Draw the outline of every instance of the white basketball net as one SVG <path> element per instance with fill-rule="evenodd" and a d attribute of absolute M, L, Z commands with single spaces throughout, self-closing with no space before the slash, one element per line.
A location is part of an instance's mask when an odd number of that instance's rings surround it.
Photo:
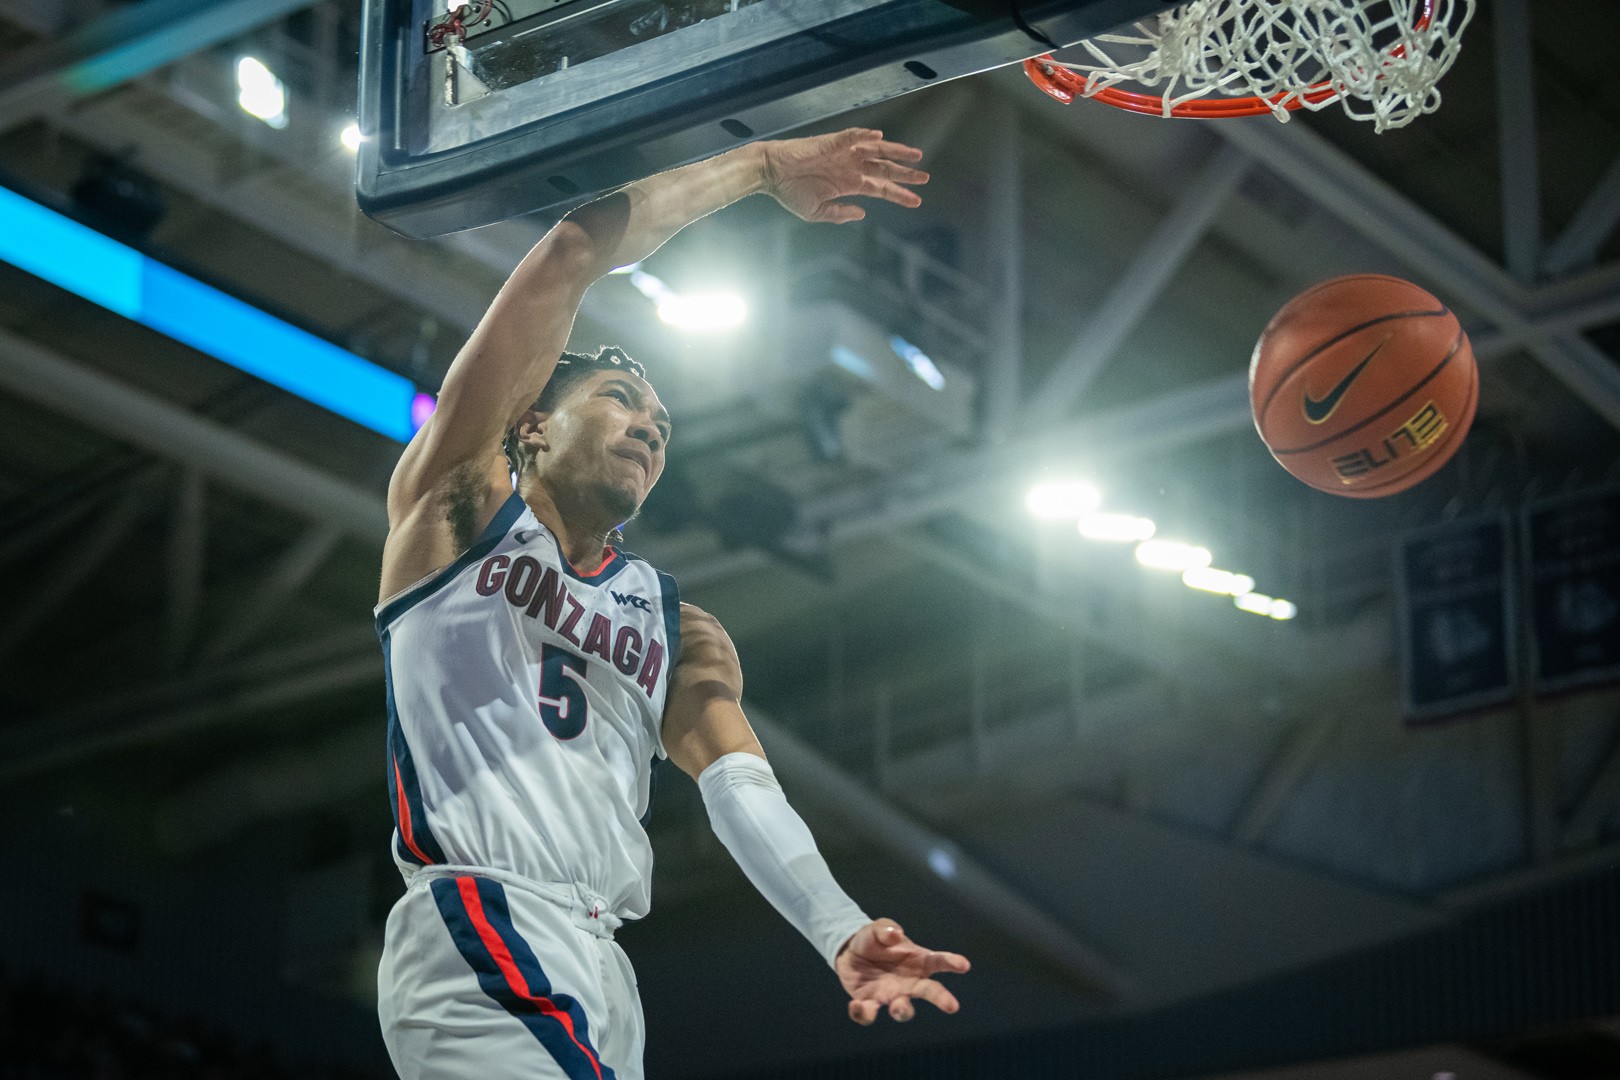
<path fill-rule="evenodd" d="M 1351 117 L 1373 121 L 1378 131 L 1400 127 L 1440 106 L 1437 82 L 1458 56 L 1461 34 L 1474 14 L 1475 0 L 1194 0 L 1177 9 L 1137 23 L 1130 30 L 1100 36 L 1081 44 L 1093 62 L 1059 61 L 1086 79 L 1085 97 L 1127 81 L 1159 92 L 1168 117 L 1179 104 L 1209 95 L 1261 98 L 1283 122 L 1292 103 L 1315 110 L 1337 100 Z"/>

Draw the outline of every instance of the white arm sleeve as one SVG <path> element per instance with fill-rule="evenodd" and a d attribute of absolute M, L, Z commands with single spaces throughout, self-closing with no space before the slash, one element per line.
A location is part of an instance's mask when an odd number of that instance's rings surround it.
<path fill-rule="evenodd" d="M 833 964 L 840 949 L 856 931 L 872 920 L 839 888 L 818 849 L 808 828 L 788 803 L 769 763 L 752 753 L 734 752 L 717 759 L 697 778 L 713 830 L 760 893 Z"/>

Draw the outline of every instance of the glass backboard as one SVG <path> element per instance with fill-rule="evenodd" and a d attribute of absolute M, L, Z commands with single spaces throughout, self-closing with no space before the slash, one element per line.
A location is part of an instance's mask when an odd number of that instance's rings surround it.
<path fill-rule="evenodd" d="M 438 235 L 545 209 L 554 212 L 647 175 L 935 83 L 1006 64 L 1080 40 L 1171 5 L 1151 0 L 791 0 L 366 0 L 361 74 L 358 200 L 364 212 L 408 236 Z"/>

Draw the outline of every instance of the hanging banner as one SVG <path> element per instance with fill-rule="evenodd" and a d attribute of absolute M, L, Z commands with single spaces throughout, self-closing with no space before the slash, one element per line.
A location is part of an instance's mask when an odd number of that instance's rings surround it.
<path fill-rule="evenodd" d="M 1405 538 L 1398 552 L 1397 582 L 1400 616 L 1403 707 L 1408 722 L 1425 722 L 1510 701 L 1517 686 L 1509 524 L 1504 516 L 1449 523 Z"/>
<path fill-rule="evenodd" d="M 1530 600 L 1533 628 L 1534 684 L 1538 691 L 1556 691 L 1596 682 L 1620 679 L 1620 491 L 1569 497 L 1533 508 L 1527 516 L 1525 533 L 1530 567 Z"/>

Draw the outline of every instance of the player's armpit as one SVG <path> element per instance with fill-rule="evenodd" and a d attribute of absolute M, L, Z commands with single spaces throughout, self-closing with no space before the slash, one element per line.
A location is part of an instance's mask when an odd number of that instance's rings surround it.
<path fill-rule="evenodd" d="M 695 606 L 683 603 L 680 608 L 680 653 L 671 677 L 662 726 L 664 744 L 672 762 L 695 779 L 711 764 L 728 753 L 745 752 L 764 758 L 765 754 L 741 709 L 742 679 L 740 663 L 734 645 L 717 619 Z"/>
<path fill-rule="evenodd" d="M 384 600 L 455 560 L 474 543 L 512 492 L 503 454 L 498 453 L 481 462 L 470 462 L 452 469 L 438 486 L 408 502 L 398 498 L 392 487 L 389 494 L 390 531 L 384 546 L 380 598 Z"/>

